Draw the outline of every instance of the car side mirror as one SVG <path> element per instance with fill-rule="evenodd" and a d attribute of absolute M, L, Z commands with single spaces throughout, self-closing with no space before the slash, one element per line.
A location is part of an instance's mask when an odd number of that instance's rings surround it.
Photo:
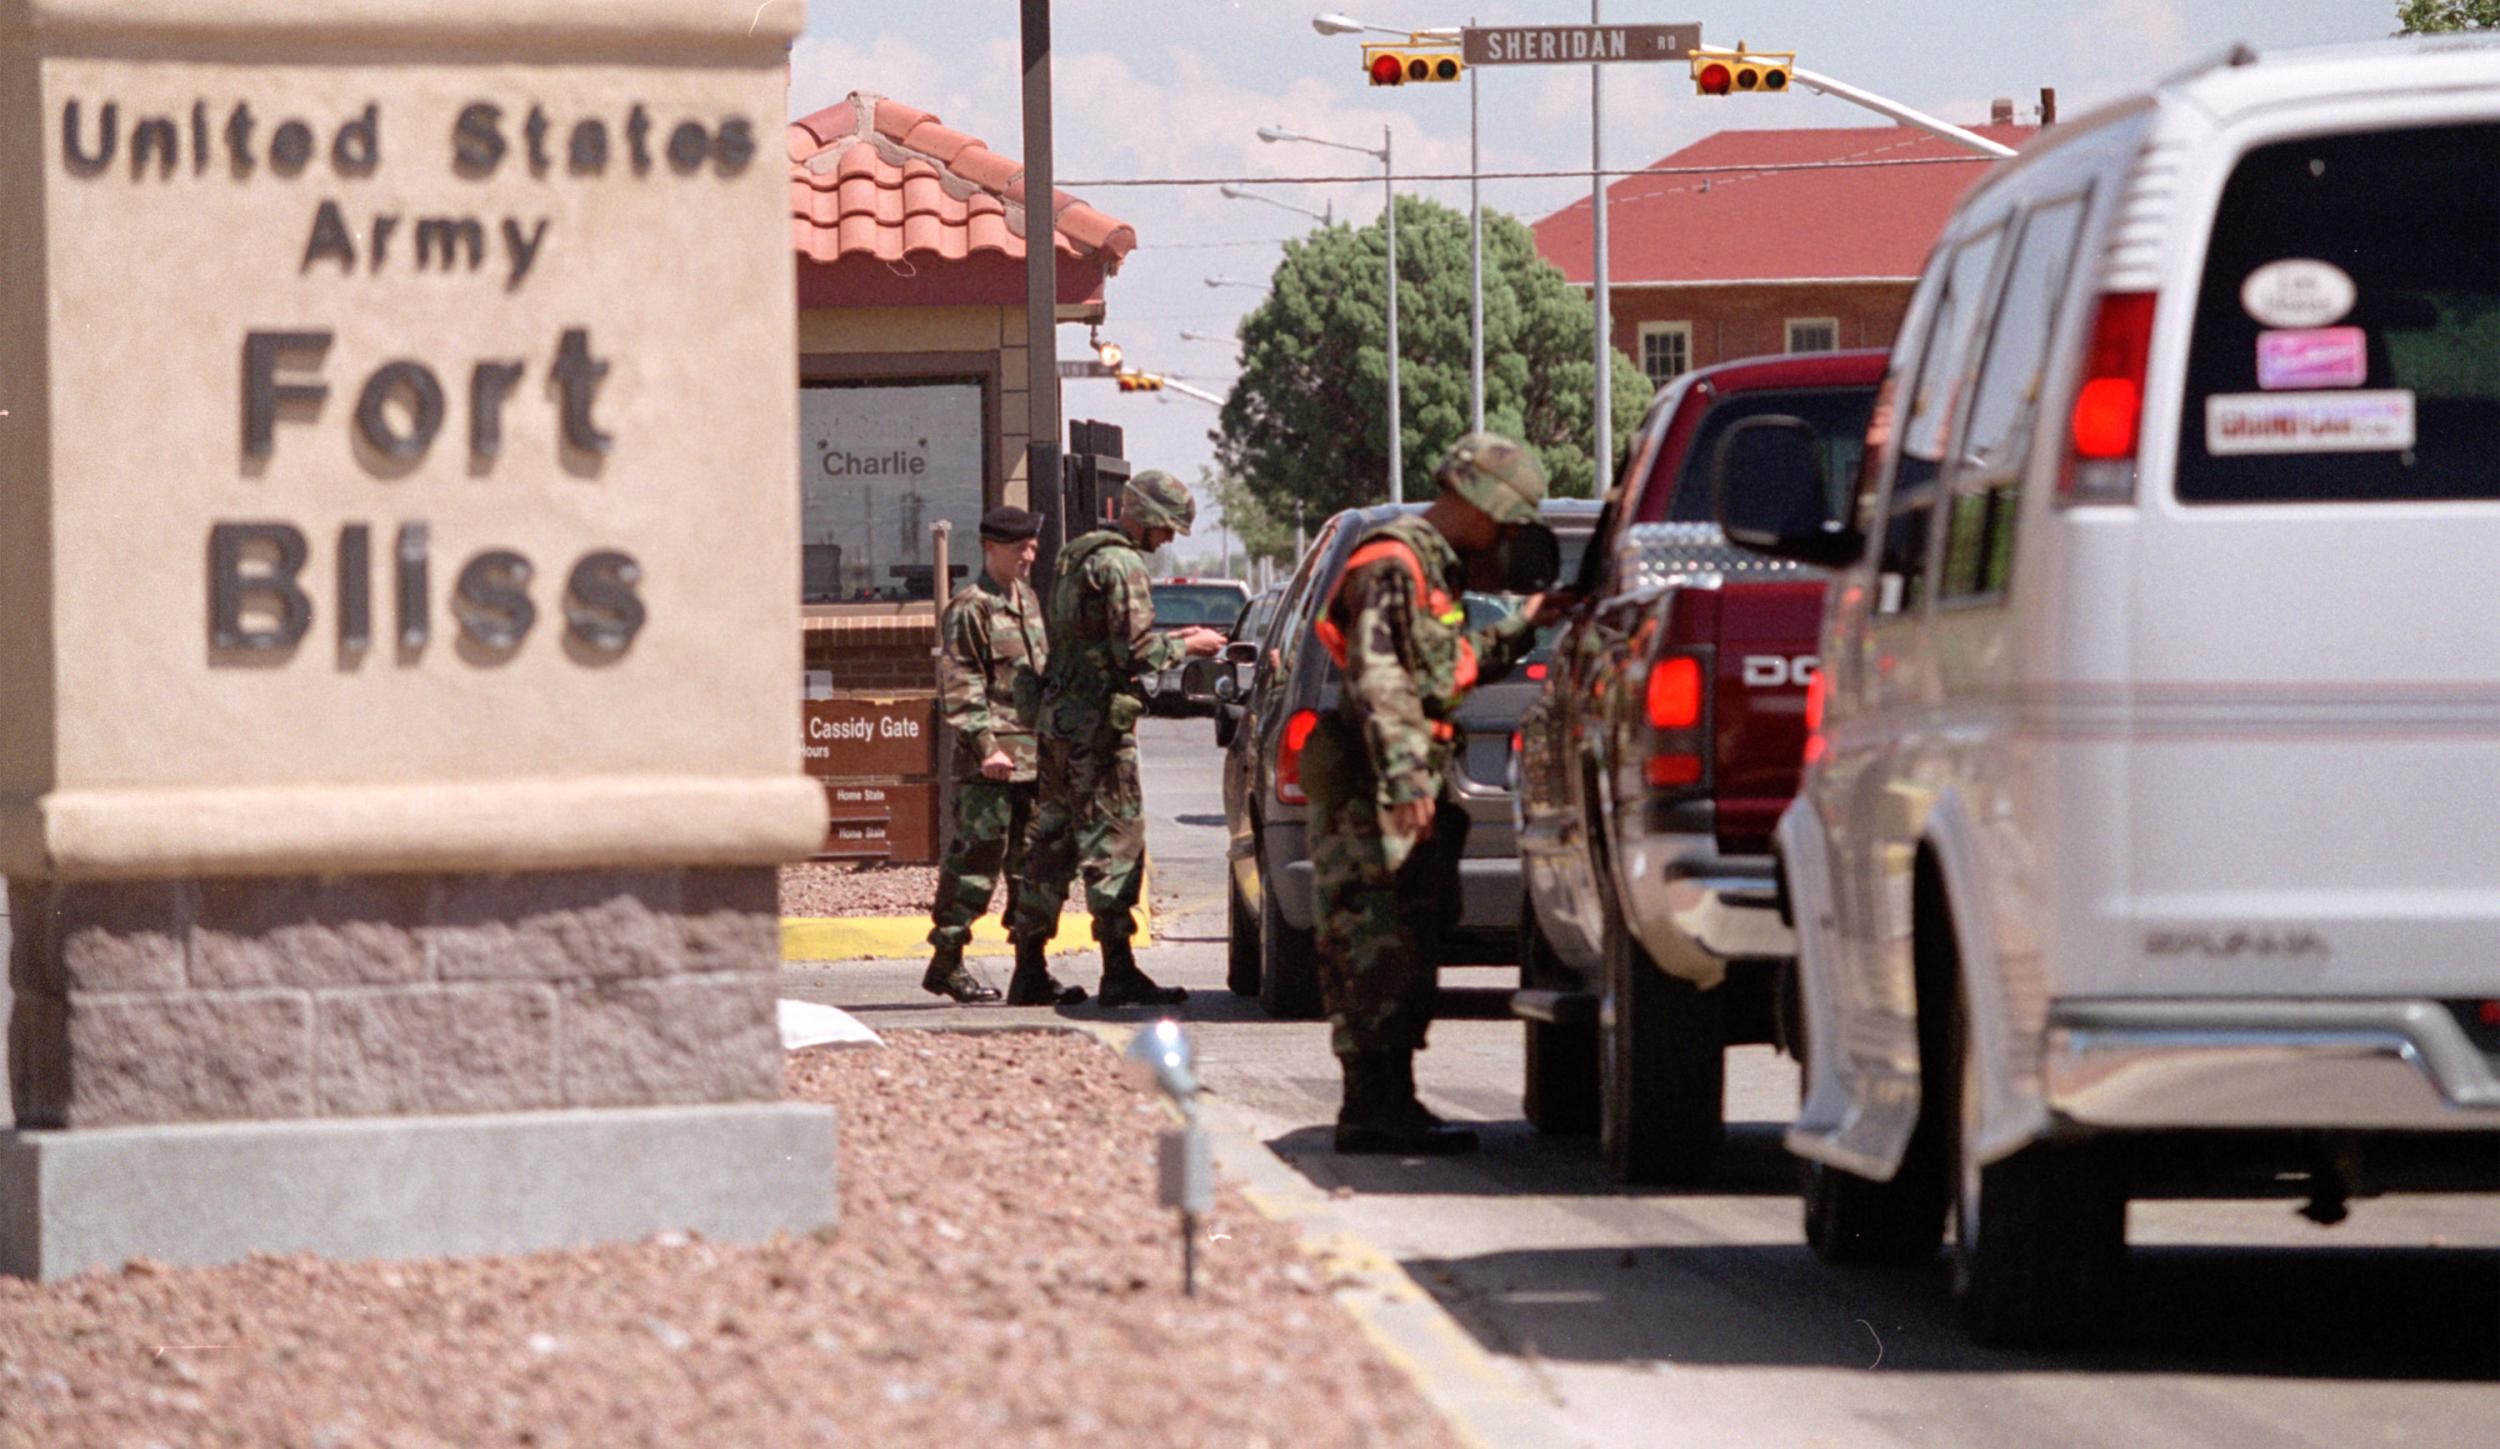
<path fill-rule="evenodd" d="M 1759 553 L 1827 567 L 1843 566 L 1858 559 L 1864 542 L 1850 522 L 1833 517 L 1820 437 L 1803 419 L 1784 415 L 1765 415 L 1742 420 L 1729 429 L 1715 450 L 1709 470 L 1716 515 L 1728 540 Z"/>
<path fill-rule="evenodd" d="M 1233 649 L 1242 646 L 1229 646 L 1216 657 L 1193 659 L 1183 665 L 1180 677 L 1182 697 L 1190 703 L 1202 705 L 1230 704 L 1239 701 L 1246 692 L 1241 674 L 1247 666 L 1232 657 Z M 1251 658 L 1255 660 L 1255 646 L 1251 646 Z"/>

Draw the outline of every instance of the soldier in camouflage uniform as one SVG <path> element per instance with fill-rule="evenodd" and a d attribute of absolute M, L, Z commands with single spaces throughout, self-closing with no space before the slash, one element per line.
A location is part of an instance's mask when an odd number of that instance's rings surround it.
<path fill-rule="evenodd" d="M 1060 554 L 1048 612 L 1050 666 L 1045 675 L 1040 723 L 1041 789 L 1026 852 L 1031 884 L 1013 906 L 1009 923 L 1020 952 L 1037 956 L 1056 929 L 1059 905 L 1080 868 L 1104 967 L 1098 998 L 1104 1006 L 1165 1005 L 1186 998 L 1184 989 L 1159 987 L 1137 967 L 1131 945 L 1144 861 L 1144 828 L 1134 725 L 1144 710 L 1143 677 L 1222 647 L 1222 635 L 1197 627 L 1157 635 L 1146 557 L 1194 522 L 1194 504 L 1186 488 L 1167 473 L 1150 469 L 1132 478 L 1123 491 L 1117 519 L 1067 544 Z"/>
<path fill-rule="evenodd" d="M 1426 511 L 1385 522 L 1358 541 L 1331 594 L 1316 632 L 1344 674 L 1338 705 L 1311 734 L 1302 757 L 1302 778 L 1312 806 L 1311 852 L 1323 992 L 1344 1077 L 1344 1097 L 1333 1140 L 1339 1152 L 1443 1153 L 1473 1149 L 1475 1133 L 1443 1122 L 1416 1099 L 1411 1060 L 1424 1043 L 1436 992 L 1438 925 L 1461 917 L 1458 868 L 1469 820 L 1447 788 L 1451 762 L 1461 745 L 1449 720 L 1470 688 L 1507 672 L 1533 645 L 1537 626 L 1559 610 L 1562 596 L 1538 593 L 1516 614 L 1475 631 L 1466 630 L 1461 590 L 1524 587 L 1503 577 L 1516 534 L 1537 530 L 1547 482 L 1536 456 L 1508 439 L 1476 433 L 1457 444 L 1438 470 L 1439 497 Z M 1551 534 L 1534 541 L 1551 558 Z"/>
<path fill-rule="evenodd" d="M 1026 510 L 1005 506 L 986 513 L 979 526 L 984 566 L 972 585 L 952 596 L 939 624 L 943 643 L 940 677 L 942 712 L 953 733 L 953 821 L 931 913 L 933 955 L 922 988 L 962 1003 L 995 1002 L 1001 995 L 966 969 L 962 958 L 972 924 L 988 909 L 1002 868 L 1009 882 L 1010 912 L 1022 886 L 1024 842 L 1036 796 L 1037 751 L 1034 729 L 1048 649 L 1039 601 L 1028 582 L 1040 521 Z M 1073 1004 L 1086 996 L 1083 988 L 1062 988 L 1036 955 L 1029 972 L 1021 956 L 1006 999 L 1010 1005 Z"/>

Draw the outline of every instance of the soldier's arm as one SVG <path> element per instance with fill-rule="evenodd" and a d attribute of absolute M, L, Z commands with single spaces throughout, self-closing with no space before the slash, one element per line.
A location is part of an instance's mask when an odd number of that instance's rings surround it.
<path fill-rule="evenodd" d="M 1523 611 L 1509 615 L 1494 623 L 1469 631 L 1466 637 L 1478 659 L 1479 683 L 1491 683 L 1507 674 L 1534 646 L 1537 630 Z"/>
<path fill-rule="evenodd" d="M 1134 556 L 1108 551 L 1095 557 L 1107 566 L 1102 595 L 1106 612 L 1106 638 L 1112 643 L 1114 657 L 1125 656 L 1130 676 L 1140 677 L 1176 666 L 1188 657 L 1185 644 L 1176 635 L 1155 633 L 1151 583 L 1142 563 Z"/>
<path fill-rule="evenodd" d="M 942 618 L 943 646 L 940 675 L 941 710 L 947 725 L 973 744 L 977 758 L 986 759 L 997 750 L 996 730 L 999 725 L 990 704 L 987 685 L 987 666 L 990 655 L 986 613 L 974 607 L 951 607 Z"/>
<path fill-rule="evenodd" d="M 1348 648 L 1343 687 L 1360 722 L 1371 767 L 1390 804 L 1429 799 L 1437 792 L 1428 761 L 1433 736 L 1413 674 L 1412 622 L 1416 605 L 1410 575 L 1392 560 L 1368 566 L 1347 580 L 1337 600 Z"/>

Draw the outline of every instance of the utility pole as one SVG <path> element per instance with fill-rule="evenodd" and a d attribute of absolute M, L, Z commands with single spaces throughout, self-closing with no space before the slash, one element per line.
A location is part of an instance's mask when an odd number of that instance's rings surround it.
<path fill-rule="evenodd" d="M 1611 486 L 1611 361 L 1607 199 L 1602 150 L 1602 64 L 1591 64 L 1592 129 L 1591 140 L 1592 173 L 1593 243 L 1594 362 L 1595 366 L 1593 485 L 1596 495 L 1603 497 Z M 1602 24 L 1602 0 L 1591 0 L 1591 24 Z"/>
<path fill-rule="evenodd" d="M 1021 0 L 1024 157 L 1024 239 L 1026 243 L 1028 439 L 1026 455 L 1029 503 L 1043 522 L 1037 567 L 1046 579 L 1066 534 L 1057 371 L 1055 207 L 1050 62 L 1050 0 Z"/>
<path fill-rule="evenodd" d="M 1479 105 L 1479 71 L 1472 67 L 1467 71 L 1470 94 L 1471 304 L 1471 401 L 1472 431 L 1485 431 L 1483 272 L 1483 228 L 1480 196 L 1478 123 Z"/>

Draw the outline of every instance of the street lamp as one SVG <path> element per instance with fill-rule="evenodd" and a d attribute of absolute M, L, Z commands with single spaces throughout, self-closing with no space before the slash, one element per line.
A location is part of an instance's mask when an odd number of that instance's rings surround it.
<path fill-rule="evenodd" d="M 1481 433 L 1485 426 L 1482 217 L 1480 194 L 1478 148 L 1478 78 L 1474 67 L 1468 70 L 1470 97 L 1471 331 L 1471 396 L 1473 429 Z M 1369 31 L 1423 38 L 1454 40 L 1462 39 L 1461 27 L 1438 27 L 1410 30 L 1374 25 L 1337 12 L 1324 12 L 1312 17 L 1313 29 L 1322 35 L 1333 36 Z"/>
<path fill-rule="evenodd" d="M 1397 309 L 1397 257 L 1394 206 L 1393 140 L 1389 126 L 1383 125 L 1383 146 L 1378 149 L 1306 136 L 1280 126 L 1260 127 L 1255 134 L 1264 142 L 1302 142 L 1371 156 L 1383 165 L 1387 279 L 1386 304 L 1388 462 L 1390 502 L 1403 503 L 1403 476 Z"/>
<path fill-rule="evenodd" d="M 1209 333 L 1197 330 L 1185 329 L 1176 334 L 1183 340 L 1215 343 L 1238 346 L 1240 341 L 1235 335 Z"/>
<path fill-rule="evenodd" d="M 1203 279 L 1206 286 L 1210 288 L 1235 287 L 1264 291 L 1269 289 L 1266 283 L 1238 279 L 1217 275 L 1211 275 Z"/>
<path fill-rule="evenodd" d="M 1227 198 L 1258 201 L 1320 221 L 1323 226 L 1333 225 L 1333 202 L 1325 203 L 1324 210 L 1316 211 L 1277 199 L 1262 193 L 1252 191 L 1239 185 L 1227 183 L 1219 187 L 1219 194 Z"/>

